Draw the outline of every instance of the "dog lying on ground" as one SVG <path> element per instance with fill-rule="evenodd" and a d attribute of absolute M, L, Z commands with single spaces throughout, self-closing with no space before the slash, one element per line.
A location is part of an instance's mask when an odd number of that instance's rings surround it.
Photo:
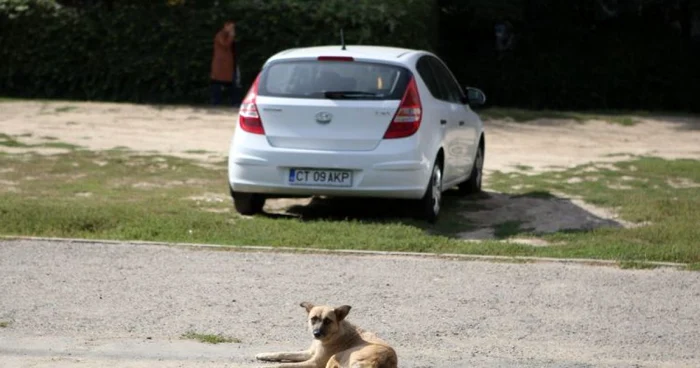
<path fill-rule="evenodd" d="M 398 359 L 395 350 L 371 332 L 364 331 L 350 323 L 345 319 L 352 307 L 345 305 L 335 308 L 328 306 L 315 306 L 307 301 L 299 304 L 305 308 L 308 315 L 308 326 L 313 335 L 314 340 L 308 350 L 296 352 L 263 353 L 256 355 L 256 359 L 264 361 L 280 362 L 282 363 L 271 367 L 280 368 L 396 368 Z"/>

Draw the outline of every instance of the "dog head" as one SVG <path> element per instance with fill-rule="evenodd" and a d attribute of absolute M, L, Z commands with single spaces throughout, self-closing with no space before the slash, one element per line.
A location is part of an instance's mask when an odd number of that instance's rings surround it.
<path fill-rule="evenodd" d="M 307 320 L 309 328 L 315 339 L 322 341 L 331 339 L 340 329 L 340 325 L 350 311 L 351 307 L 347 305 L 339 306 L 341 307 L 320 306 L 316 306 L 308 302 L 304 302 L 299 305 L 306 309 L 308 316 Z"/>

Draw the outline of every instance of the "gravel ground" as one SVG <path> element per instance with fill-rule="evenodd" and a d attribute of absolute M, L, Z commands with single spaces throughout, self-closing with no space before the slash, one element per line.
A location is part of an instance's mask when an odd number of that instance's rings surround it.
<path fill-rule="evenodd" d="M 0 241 L 0 320 L 10 324 L 0 330 L 0 367 L 245 367 L 260 366 L 252 358 L 257 352 L 305 348 L 310 339 L 304 328 L 304 313 L 299 301 L 353 305 L 349 320 L 378 334 L 396 347 L 403 367 L 700 367 L 700 273 L 666 269 L 634 270 L 563 264 L 517 264 L 443 260 L 417 257 L 326 255 L 200 250 L 166 246 L 125 244 L 86 244 L 40 241 Z M 228 335 L 242 340 L 241 344 L 210 345 L 179 339 L 187 331 Z"/>

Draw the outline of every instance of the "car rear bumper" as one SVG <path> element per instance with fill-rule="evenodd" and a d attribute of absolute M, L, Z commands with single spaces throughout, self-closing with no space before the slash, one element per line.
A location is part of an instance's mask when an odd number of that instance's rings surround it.
<path fill-rule="evenodd" d="M 374 151 L 317 151 L 271 147 L 264 136 L 237 131 L 229 150 L 228 174 L 230 186 L 234 192 L 260 193 L 274 195 L 315 195 L 417 199 L 423 197 L 431 172 L 431 161 L 422 155 L 416 140 L 411 138 L 381 141 Z M 348 187 L 301 186 L 288 184 L 289 172 L 291 168 L 350 170 L 353 174 L 352 186 Z"/>

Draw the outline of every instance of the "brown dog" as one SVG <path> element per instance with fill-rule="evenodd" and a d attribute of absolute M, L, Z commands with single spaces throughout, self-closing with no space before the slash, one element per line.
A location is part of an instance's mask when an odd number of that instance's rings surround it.
<path fill-rule="evenodd" d="M 314 337 L 314 341 L 308 350 L 297 352 L 262 353 L 255 356 L 259 360 L 277 362 L 285 362 L 272 367 L 281 368 L 397 368 L 397 356 L 393 348 L 373 334 L 356 327 L 344 319 L 352 307 L 345 305 L 335 308 L 328 306 L 315 306 L 308 302 L 304 302 L 300 305 L 305 308 L 308 314 L 308 325 Z"/>

